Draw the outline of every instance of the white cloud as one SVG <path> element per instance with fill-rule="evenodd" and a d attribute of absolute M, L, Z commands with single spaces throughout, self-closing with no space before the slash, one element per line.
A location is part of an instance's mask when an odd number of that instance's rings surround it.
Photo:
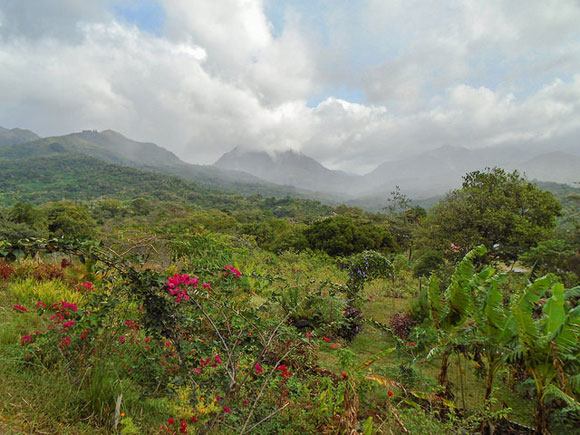
<path fill-rule="evenodd" d="M 214 1 L 162 0 L 167 14 L 162 35 L 157 36 L 116 20 L 110 11 L 114 0 L 89 2 L 66 0 L 56 14 L 54 0 L 39 1 L 43 16 L 36 16 L 28 3 L 9 0 L 0 6 L 0 126 L 30 128 L 46 136 L 85 129 L 114 129 L 134 139 L 158 142 L 191 162 L 209 163 L 238 144 L 264 149 L 296 148 L 332 167 L 363 173 L 381 162 L 444 145 L 480 147 L 502 144 L 537 145 L 552 149 L 577 141 L 580 134 L 580 48 L 573 24 L 580 21 L 580 8 L 573 1 L 529 2 L 513 6 L 514 2 L 457 2 L 444 9 L 439 2 L 417 4 L 406 1 L 369 1 L 349 23 L 346 12 L 330 11 L 323 21 L 335 27 L 313 31 L 303 28 L 309 21 L 300 16 L 300 10 L 292 9 L 281 33 L 275 37 L 261 0 Z M 305 103 L 313 93 L 342 83 L 352 87 L 358 83 L 370 98 L 360 105 L 331 95 L 314 108 Z"/>

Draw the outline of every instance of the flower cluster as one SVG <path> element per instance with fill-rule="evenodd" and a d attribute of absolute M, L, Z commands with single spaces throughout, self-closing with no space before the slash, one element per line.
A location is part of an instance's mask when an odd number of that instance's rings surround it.
<path fill-rule="evenodd" d="M 231 265 L 226 265 L 228 266 L 224 266 L 224 268 L 226 271 L 226 275 L 234 275 L 235 277 L 239 277 L 242 275 L 240 271 L 235 268 Z"/>
<path fill-rule="evenodd" d="M 203 371 L 207 366 L 216 367 L 221 364 L 222 364 L 222 361 L 219 355 L 215 355 L 213 359 L 214 363 L 210 364 L 212 362 L 212 358 L 210 357 L 209 357 L 204 360 L 205 359 L 200 359 L 200 368 L 199 368 L 192 370 L 196 373 L 199 373 Z"/>
<path fill-rule="evenodd" d="M 87 281 L 84 281 L 86 282 L 79 283 L 76 288 L 76 290 L 80 292 L 89 291 L 93 291 L 94 289 L 94 288 L 91 282 Z"/>
<path fill-rule="evenodd" d="M 191 298 L 187 293 L 185 286 L 196 288 L 199 282 L 196 277 L 192 277 L 186 274 L 176 274 L 169 278 L 167 286 L 169 293 L 173 296 L 175 296 L 175 301 L 178 303 L 183 300 L 187 300 Z"/>
<path fill-rule="evenodd" d="M 288 378 L 292 376 L 292 373 L 288 372 L 288 369 L 286 365 L 284 364 L 277 366 L 277 370 L 280 371 L 281 376 L 284 378 Z"/>

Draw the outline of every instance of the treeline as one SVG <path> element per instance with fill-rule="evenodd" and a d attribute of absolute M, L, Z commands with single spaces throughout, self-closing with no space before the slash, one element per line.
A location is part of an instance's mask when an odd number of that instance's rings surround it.
<path fill-rule="evenodd" d="M 403 253 L 414 262 L 416 276 L 426 276 L 455 262 L 475 246 L 484 245 L 488 250 L 487 261 L 501 262 L 510 267 L 516 262 L 531 269 L 533 276 L 549 272 L 557 273 L 567 284 L 574 284 L 580 275 L 580 223 L 574 205 L 577 200 L 573 192 L 563 199 L 564 206 L 550 193 L 525 180 L 517 172 L 509 173 L 499 168 L 467 174 L 461 188 L 451 192 L 427 213 L 423 208 L 412 205 L 410 200 L 400 190 L 393 191 L 382 213 L 370 213 L 356 207 L 331 207 L 315 201 L 287 197 L 279 199 L 257 195 L 246 197 L 199 191 L 177 199 L 181 194 L 179 189 L 160 201 L 147 196 L 134 198 L 104 199 L 78 202 L 62 201 L 37 205 L 18 203 L 1 211 L 2 228 L 0 234 L 3 239 L 51 236 L 92 237 L 101 236 L 112 228 L 134 227 L 163 229 L 170 227 L 180 231 L 210 231 L 243 237 L 263 249 L 274 252 L 311 250 L 324 252 L 331 256 L 346 256 L 371 249 L 386 254 Z M 157 188 L 171 190 L 174 186 L 161 183 Z"/>

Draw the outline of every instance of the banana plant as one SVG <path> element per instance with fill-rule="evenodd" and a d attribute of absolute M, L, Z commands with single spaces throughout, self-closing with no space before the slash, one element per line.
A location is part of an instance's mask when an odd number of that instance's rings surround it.
<path fill-rule="evenodd" d="M 545 276 L 528 285 L 522 294 L 513 302 L 506 328 L 517 337 L 516 349 L 505 357 L 508 362 L 523 364 L 527 371 L 533 378 L 537 395 L 534 421 L 536 434 L 549 433 L 545 406 L 548 399 L 555 398 L 564 401 L 568 407 L 580 411 L 580 404 L 577 398 L 580 393 L 578 375 L 580 367 L 580 306 L 570 307 L 566 302 L 566 295 L 563 284 L 555 282 L 555 277 Z M 541 314 L 537 309 L 543 301 Z M 545 295 L 545 299 L 540 299 Z"/>
<path fill-rule="evenodd" d="M 486 254 L 487 250 L 483 245 L 477 247 L 466 254 L 464 258 L 458 263 L 452 276 L 449 286 L 442 293 L 440 287 L 440 281 L 436 275 L 431 276 L 428 287 L 428 296 L 431 319 L 438 335 L 438 346 L 430 351 L 429 357 L 441 353 L 441 362 L 438 380 L 439 385 L 444 388 L 444 396 L 450 395 L 447 373 L 450 358 L 453 352 L 461 345 L 465 344 L 466 330 L 472 330 L 474 326 L 472 315 L 476 302 L 475 295 L 478 287 L 493 274 L 493 268 L 486 268 L 479 273 L 475 273 L 474 261 L 477 257 Z"/>

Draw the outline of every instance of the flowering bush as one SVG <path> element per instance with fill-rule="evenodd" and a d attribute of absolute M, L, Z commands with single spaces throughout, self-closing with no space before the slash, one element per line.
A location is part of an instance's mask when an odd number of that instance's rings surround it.
<path fill-rule="evenodd" d="M 378 278 L 388 278 L 392 276 L 393 270 L 391 262 L 385 256 L 373 251 L 365 251 L 350 257 L 341 265 L 347 270 L 348 278 L 346 285 L 347 296 L 351 302 L 358 302 L 360 298 L 360 294 L 364 288 L 367 282 L 371 281 Z"/>

